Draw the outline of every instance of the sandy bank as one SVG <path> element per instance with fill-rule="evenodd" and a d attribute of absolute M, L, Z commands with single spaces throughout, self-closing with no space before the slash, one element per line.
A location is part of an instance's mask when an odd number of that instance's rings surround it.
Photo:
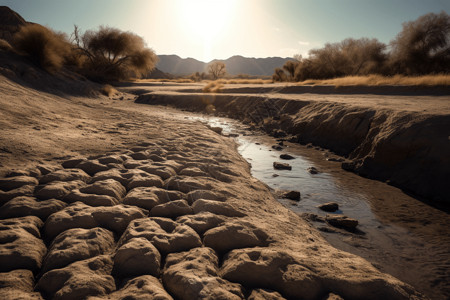
<path fill-rule="evenodd" d="M 173 89 L 166 92 L 161 90 L 139 96 L 136 102 L 141 103 L 168 105 L 188 110 L 207 112 L 226 115 L 263 129 L 269 133 L 301 143 L 310 143 L 327 148 L 340 155 L 348 157 L 351 162 L 346 162 L 343 167 L 364 176 L 384 181 L 429 200 L 434 204 L 448 206 L 448 195 L 450 191 L 447 180 L 450 176 L 450 145 L 448 128 L 450 128 L 450 101 L 444 96 L 411 97 L 407 96 L 348 95 L 328 96 L 305 94 L 293 96 L 277 94 L 278 90 L 266 94 L 267 90 L 262 90 L 260 95 L 232 94 L 203 94 L 178 92 Z"/>

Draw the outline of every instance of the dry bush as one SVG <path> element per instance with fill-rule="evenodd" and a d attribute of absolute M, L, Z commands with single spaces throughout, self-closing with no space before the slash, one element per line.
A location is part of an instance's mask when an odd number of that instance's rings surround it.
<path fill-rule="evenodd" d="M 65 35 L 61 33 L 57 33 L 46 27 L 36 24 L 27 24 L 29 25 L 22 26 L 19 32 L 14 35 L 13 44 L 16 51 L 20 54 L 27 56 L 42 68 L 50 72 L 54 72 L 60 70 L 64 64 L 66 58 L 71 51 L 71 47 Z"/>
<path fill-rule="evenodd" d="M 280 82 L 287 81 L 287 76 L 283 69 L 279 68 L 276 68 L 274 74 L 272 76 L 272 81 L 275 82 Z"/>
<path fill-rule="evenodd" d="M 121 80 L 133 78 L 138 78 L 152 70 L 157 62 L 157 57 L 153 50 L 147 48 L 143 39 L 135 34 L 130 32 L 124 32 L 115 28 L 101 26 L 97 31 L 87 31 L 82 35 L 76 26 L 73 34 L 75 43 L 77 47 L 79 55 L 84 57 L 83 72 L 93 79 L 101 81 L 110 80 Z"/>
<path fill-rule="evenodd" d="M 444 11 L 439 14 L 431 13 L 421 16 L 415 21 L 403 23 L 403 29 L 391 43 L 392 50 L 391 57 L 391 67 L 395 73 L 401 73 L 410 75 L 415 74 L 424 74 L 445 72 L 446 73 L 450 71 L 450 16 Z"/>
<path fill-rule="evenodd" d="M 225 63 L 217 61 L 208 65 L 208 73 L 212 76 L 213 80 L 215 80 L 224 76 L 225 76 L 226 72 L 226 68 Z"/>
<path fill-rule="evenodd" d="M 203 87 L 202 91 L 205 93 L 219 93 L 223 90 L 220 89 L 223 87 L 223 84 L 217 81 L 211 81 L 213 82 L 209 82 L 205 87 Z"/>
<path fill-rule="evenodd" d="M 373 75 L 363 76 L 349 76 L 338 78 L 322 80 L 306 80 L 298 83 L 298 85 L 323 85 L 346 86 L 371 86 L 394 85 L 424 86 L 429 86 L 450 85 L 450 75 L 442 74 L 437 75 L 411 76 L 398 75 L 392 76 Z"/>
<path fill-rule="evenodd" d="M 107 84 L 102 87 L 101 92 L 104 95 L 110 97 L 114 96 L 114 95 L 119 93 L 114 87 L 108 84 Z"/>
<path fill-rule="evenodd" d="M 0 51 L 5 51 L 9 52 L 14 50 L 13 49 L 9 42 L 3 39 L 0 39 Z"/>

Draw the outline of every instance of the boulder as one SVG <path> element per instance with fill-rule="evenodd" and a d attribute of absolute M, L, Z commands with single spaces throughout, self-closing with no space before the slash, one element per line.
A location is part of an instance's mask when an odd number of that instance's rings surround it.
<path fill-rule="evenodd" d="M 162 187 L 164 183 L 160 177 L 156 175 L 148 174 L 144 176 L 140 175 L 136 175 L 131 178 L 127 186 L 128 190 L 130 190 L 137 187 Z"/>
<path fill-rule="evenodd" d="M 83 228 L 88 229 L 96 227 L 102 227 L 112 231 L 120 236 L 132 220 L 145 217 L 145 211 L 139 208 L 125 205 L 119 205 L 108 207 L 92 207 L 80 202 L 76 202 L 62 210 L 51 215 L 47 220 L 44 227 L 44 231 L 45 235 L 48 239 L 52 239 L 63 231 L 73 228 Z"/>
<path fill-rule="evenodd" d="M 37 199 L 33 197 L 27 196 L 21 196 L 13 199 L 9 201 L 1 207 L 0 214 L 0 219 L 21 217 L 30 216 L 35 216 L 39 218 L 44 221 L 46 220 L 48 216 L 64 208 L 67 204 L 59 200 L 53 199 L 41 201 L 37 201 Z"/>
<path fill-rule="evenodd" d="M 227 216 L 230 217 L 241 217 L 245 216 L 245 214 L 237 210 L 227 203 L 210 200 L 200 199 L 196 201 L 195 201 L 192 207 L 195 214 L 202 212 L 209 212 L 214 214 Z"/>
<path fill-rule="evenodd" d="M 165 290 L 158 278 L 148 275 L 144 275 L 128 280 L 122 288 L 108 295 L 102 296 L 90 297 L 89 300 L 98 300 L 102 299 L 115 300 L 123 300 L 127 299 L 140 300 L 154 299 L 161 300 L 174 300 Z"/>
<path fill-rule="evenodd" d="M 288 199 L 292 200 L 299 201 L 301 197 L 301 193 L 298 191 L 288 191 L 290 192 L 286 192 L 282 194 L 282 197 Z"/>
<path fill-rule="evenodd" d="M 184 215 L 193 214 L 193 209 L 191 208 L 186 200 L 176 200 L 165 203 L 157 205 L 151 209 L 150 214 L 151 216 L 160 217 L 175 218 Z"/>
<path fill-rule="evenodd" d="M 63 232 L 54 239 L 43 262 L 42 272 L 44 273 L 51 270 L 65 267 L 74 262 L 84 260 L 99 255 L 103 254 L 111 250 L 114 245 L 114 238 L 112 232 L 103 228 L 96 227 L 91 229 L 74 228 Z"/>
<path fill-rule="evenodd" d="M 171 177 L 176 175 L 176 173 L 173 168 L 166 166 L 159 166 L 148 164 L 150 165 L 147 165 L 139 166 L 138 169 L 142 170 L 150 174 L 156 175 L 165 180 Z"/>
<path fill-rule="evenodd" d="M 280 159 L 289 160 L 295 159 L 295 157 L 288 154 L 282 154 L 278 157 L 280 157 Z"/>
<path fill-rule="evenodd" d="M 205 232 L 210 229 L 218 226 L 224 222 L 228 218 L 222 215 L 218 215 L 208 212 L 201 212 L 193 215 L 188 215 L 179 217 L 176 221 L 179 223 L 185 224 L 192 228 L 200 235 L 201 235 Z"/>
<path fill-rule="evenodd" d="M 278 292 L 265 289 L 255 289 L 254 291 L 253 289 L 250 295 L 247 299 L 250 300 L 285 300 L 285 298 L 279 293 Z"/>
<path fill-rule="evenodd" d="M 203 240 L 205 246 L 209 247 L 215 250 L 219 253 L 222 254 L 234 249 L 261 246 L 266 246 L 268 243 L 268 235 L 263 230 L 248 222 L 238 219 L 227 221 L 219 226 L 211 229 L 205 232 Z"/>
<path fill-rule="evenodd" d="M 112 270 L 113 264 L 112 259 L 107 255 L 101 255 L 86 260 L 75 262 L 61 269 L 54 269 L 42 275 L 35 288 L 48 298 L 46 299 L 61 300 L 69 300 L 86 299 L 91 296 L 100 296 L 108 294 L 112 292 L 116 289 L 114 278 L 110 275 Z"/>
<path fill-rule="evenodd" d="M 0 272 L 8 272 L 17 269 L 24 269 L 34 271 L 38 271 L 41 267 L 43 258 L 48 249 L 40 238 L 39 227 L 42 227 L 42 222 L 39 218 L 31 216 L 20 218 L 8 219 L 0 221 Z"/>
<path fill-rule="evenodd" d="M 322 294 L 323 287 L 318 277 L 318 275 L 305 266 L 296 262 L 294 258 L 287 253 L 281 250 L 258 248 L 253 248 L 249 249 L 239 249 L 229 252 L 220 271 L 220 275 L 225 279 L 242 284 L 244 286 L 267 288 L 273 290 L 278 291 L 287 298 L 300 299 L 318 299 Z"/>
<path fill-rule="evenodd" d="M 273 162 L 273 165 L 274 169 L 283 170 L 292 170 L 292 167 L 288 164 L 287 163 Z"/>
<path fill-rule="evenodd" d="M 119 248 L 117 250 L 114 257 L 114 273 L 121 277 L 133 277 L 141 275 L 148 275 L 159 276 L 160 272 L 161 256 L 157 249 L 152 244 L 150 241 L 144 238 L 133 238 L 129 240 Z"/>
<path fill-rule="evenodd" d="M 167 189 L 172 190 L 176 190 L 180 191 L 184 193 L 188 193 L 194 190 L 208 190 L 212 189 L 212 185 L 208 182 L 204 180 L 193 177 L 175 176 L 167 180 L 166 187 Z"/>
<path fill-rule="evenodd" d="M 103 171 L 105 171 L 109 169 L 110 168 L 100 163 L 96 160 L 83 160 L 74 167 L 80 169 L 81 169 L 91 176 L 93 176 L 97 173 Z"/>
<path fill-rule="evenodd" d="M 333 215 L 327 214 L 327 215 L 325 219 L 329 224 L 336 227 L 340 227 L 351 230 L 355 229 L 358 224 L 358 220 L 350 218 L 344 215 Z"/>
<path fill-rule="evenodd" d="M 174 222 L 171 219 L 151 217 L 153 218 L 144 218 L 135 220 L 131 222 L 119 241 L 119 247 L 125 244 L 130 240 L 134 238 L 144 238 L 150 241 L 159 251 L 163 255 L 174 252 L 185 251 L 202 245 L 200 238 L 196 232 L 193 229 L 186 225 Z"/>
<path fill-rule="evenodd" d="M 0 206 L 1 206 L 12 199 L 17 197 L 24 196 L 32 196 L 36 187 L 33 185 L 26 185 L 19 188 L 8 191 L 7 192 L 0 190 Z"/>
<path fill-rule="evenodd" d="M 0 178 L 0 190 L 5 191 L 5 192 L 20 188 L 27 185 L 35 186 L 38 184 L 38 180 L 36 178 L 29 176 L 14 176 L 16 177 Z"/>
<path fill-rule="evenodd" d="M 80 180 L 84 182 L 86 182 L 91 178 L 87 173 L 80 169 L 61 169 L 63 170 L 58 170 L 50 173 L 41 177 L 39 181 L 41 185 L 42 184 L 46 184 L 53 181 L 69 181 Z"/>
<path fill-rule="evenodd" d="M 311 174 L 318 174 L 319 172 L 320 171 L 316 168 L 314 167 L 310 167 L 306 170 Z"/>
<path fill-rule="evenodd" d="M 210 176 L 205 172 L 200 169 L 201 168 L 195 167 L 189 167 L 182 169 L 179 173 L 179 175 L 192 176 L 203 176 L 205 177 Z"/>
<path fill-rule="evenodd" d="M 102 180 L 89 185 L 79 189 L 80 193 L 90 194 L 103 195 L 107 195 L 113 197 L 119 201 L 121 201 L 123 197 L 127 193 L 125 187 L 117 181 L 113 179 L 108 179 Z"/>
<path fill-rule="evenodd" d="M 122 164 L 124 160 L 123 159 L 123 158 L 118 155 L 107 155 L 109 156 L 104 156 L 97 159 L 100 164 L 105 164 L 103 165 L 112 164 Z"/>
<path fill-rule="evenodd" d="M 37 292 L 33 292 L 34 284 L 34 276 L 31 270 L 27 270 L 19 269 L 8 272 L 0 273 L 0 299 L 24 299 L 43 300 L 42 296 Z"/>
<path fill-rule="evenodd" d="M 229 282 L 221 278 L 217 275 L 218 271 L 218 258 L 213 249 L 201 247 L 203 248 L 195 248 L 185 252 L 169 254 L 167 257 L 163 275 L 163 282 L 168 291 L 178 299 L 192 300 L 199 299 L 244 299 L 243 290 L 239 284 Z"/>
<path fill-rule="evenodd" d="M 222 201 L 222 202 L 226 200 L 226 197 L 221 194 L 218 192 L 210 190 L 194 190 L 196 191 L 189 192 L 186 197 L 189 203 L 192 204 L 197 200 L 202 199 L 209 200 Z"/>
<path fill-rule="evenodd" d="M 128 178 L 125 177 L 124 174 L 123 170 L 119 170 L 119 169 L 114 168 L 106 171 L 102 171 L 97 173 L 92 177 L 91 181 L 92 183 L 109 179 L 111 179 L 115 180 L 119 182 L 124 186 L 128 186 Z"/>
<path fill-rule="evenodd" d="M 81 192 L 80 191 L 79 189 L 75 189 L 63 198 L 63 201 L 67 203 L 81 202 L 86 204 L 90 206 L 112 206 L 116 205 L 120 203 L 119 200 L 114 197 L 107 195 L 86 194 Z"/>
<path fill-rule="evenodd" d="M 325 203 L 318 206 L 318 208 L 324 211 L 330 212 L 334 212 L 338 210 L 339 210 L 339 205 L 337 203 L 333 202 L 327 202 L 329 203 Z"/>
<path fill-rule="evenodd" d="M 35 194 L 36 197 L 41 200 L 46 200 L 54 198 L 55 199 L 61 200 L 73 190 L 85 186 L 86 184 L 85 182 L 78 180 L 66 182 L 58 181 L 54 181 L 47 184 L 37 191 Z"/>
<path fill-rule="evenodd" d="M 61 163 L 62 167 L 65 168 L 74 168 L 80 163 L 86 160 L 84 159 L 86 158 L 74 158 L 67 160 Z"/>

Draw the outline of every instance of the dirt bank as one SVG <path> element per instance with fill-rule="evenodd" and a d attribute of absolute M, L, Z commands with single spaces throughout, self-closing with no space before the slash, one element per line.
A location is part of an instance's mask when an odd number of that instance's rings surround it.
<path fill-rule="evenodd" d="M 450 102 L 446 96 L 431 96 L 418 98 L 401 96 L 355 95 L 341 95 L 334 97 L 327 97 L 305 94 L 295 97 L 278 94 L 279 88 L 273 88 L 273 93 L 268 93 L 264 88 L 259 95 L 237 94 L 203 94 L 180 92 L 173 89 L 138 95 L 137 103 L 167 105 L 192 111 L 199 111 L 225 115 L 236 118 L 276 136 L 285 137 L 292 141 L 303 143 L 311 143 L 323 147 L 348 158 L 350 162 L 343 163 L 344 168 L 370 178 L 388 182 L 437 206 L 448 208 L 450 188 L 447 180 L 450 176 L 450 142 L 449 138 L 450 118 Z M 232 89 L 223 89 L 232 93 Z"/>

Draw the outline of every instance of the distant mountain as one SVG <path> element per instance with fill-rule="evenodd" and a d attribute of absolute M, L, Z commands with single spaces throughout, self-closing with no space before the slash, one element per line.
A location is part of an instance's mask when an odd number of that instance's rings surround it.
<path fill-rule="evenodd" d="M 234 56 L 224 60 L 214 60 L 210 62 L 218 61 L 225 62 L 227 73 L 231 75 L 245 74 L 259 76 L 270 76 L 274 73 L 274 69 L 278 67 L 282 67 L 286 61 L 292 58 L 271 57 L 267 58 L 248 58 L 240 56 Z M 202 72 L 206 71 L 207 66 L 209 63 L 202 62 L 192 58 L 188 58 L 184 59 L 176 55 L 159 55 L 159 61 L 156 67 L 160 70 L 164 72 L 176 75 L 189 75 L 196 72 Z"/>

